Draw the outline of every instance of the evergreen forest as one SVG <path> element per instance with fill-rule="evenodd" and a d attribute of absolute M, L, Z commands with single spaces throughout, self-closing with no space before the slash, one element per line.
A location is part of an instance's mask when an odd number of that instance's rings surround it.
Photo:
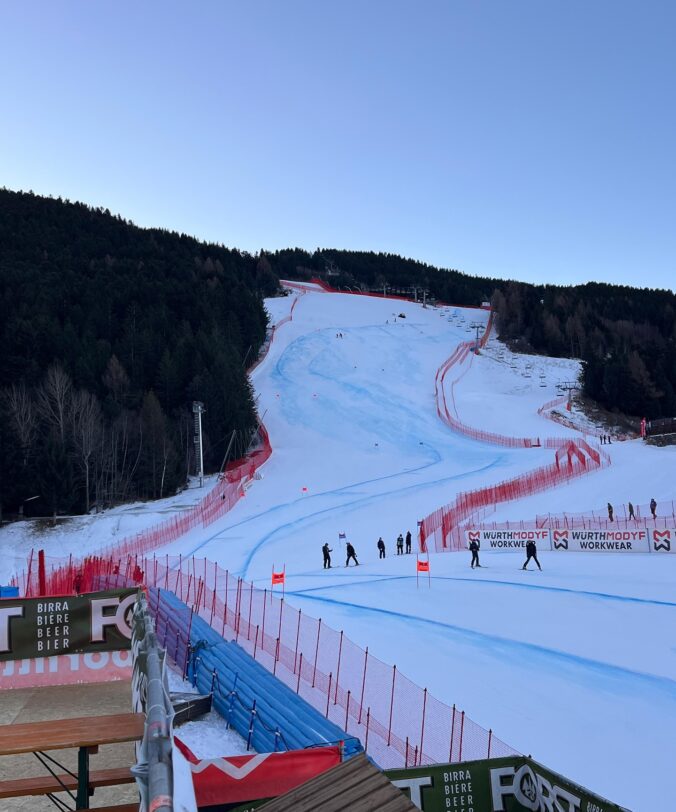
<path fill-rule="evenodd" d="M 468 275 L 455 270 L 444 270 L 392 254 L 328 250 L 309 253 L 296 248 L 267 255 L 262 259 L 279 278 L 302 279 L 321 277 L 335 287 L 410 294 L 416 289 L 420 297 L 423 289 L 434 299 L 460 305 L 476 305 L 489 300 L 496 311 L 499 336 L 514 348 L 551 356 L 576 358 L 583 360 L 582 391 L 606 409 L 633 417 L 650 419 L 676 416 L 676 297 L 672 291 L 633 288 L 593 282 L 576 286 L 537 285 Z"/>
<path fill-rule="evenodd" d="M 253 255 L 161 229 L 142 229 L 108 211 L 66 201 L 0 189 L 0 512 L 46 515 L 78 513 L 135 499 L 156 499 L 175 493 L 195 470 L 193 401 L 202 401 L 205 471 L 219 471 L 227 457 L 240 457 L 254 441 L 258 418 L 246 369 L 254 362 L 266 338 L 267 321 L 262 299 L 277 294 L 279 279 L 323 278 L 335 288 L 401 293 L 463 306 L 490 301 L 497 313 L 499 335 L 516 349 L 583 360 L 582 391 L 607 409 L 649 419 L 676 416 L 676 298 L 671 291 L 628 288 L 598 283 L 566 287 L 476 277 L 389 254 L 321 249 L 311 252 L 296 248 Z"/>
<path fill-rule="evenodd" d="M 205 471 L 219 470 L 232 437 L 231 456 L 244 453 L 258 423 L 246 368 L 255 358 L 265 338 L 267 321 L 261 298 L 277 291 L 277 281 L 250 255 L 167 231 L 140 229 L 110 212 L 64 201 L 0 189 L 0 511 L 38 515 L 81 512 L 134 499 L 153 499 L 175 493 L 195 470 L 192 401 L 204 403 L 203 434 Z"/>

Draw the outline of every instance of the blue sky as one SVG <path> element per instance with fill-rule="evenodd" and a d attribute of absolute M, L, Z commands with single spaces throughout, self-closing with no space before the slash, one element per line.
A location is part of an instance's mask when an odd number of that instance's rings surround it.
<path fill-rule="evenodd" d="M 167 227 L 253 252 L 290 246 L 386 250 L 462 271 L 540 282 L 569 283 L 595 280 L 675 289 L 676 285 L 676 3 L 612 0 L 446 0 L 438 2 L 387 0 L 291 0 L 222 2 L 45 2 L 0 4 L 0 185 L 103 205 L 141 225 Z"/>

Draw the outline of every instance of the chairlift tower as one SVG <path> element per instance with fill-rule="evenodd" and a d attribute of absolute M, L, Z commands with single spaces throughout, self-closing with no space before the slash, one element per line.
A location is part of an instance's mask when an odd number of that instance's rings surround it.
<path fill-rule="evenodd" d="M 202 423 L 201 418 L 202 414 L 206 411 L 202 402 L 198 401 L 193 401 L 192 408 L 194 419 L 194 442 L 196 450 L 196 460 L 199 464 L 198 472 L 200 483 L 200 487 L 202 487 L 204 474 L 203 465 Z"/>
<path fill-rule="evenodd" d="M 473 322 L 469 325 L 470 329 L 475 329 L 476 333 L 474 352 L 475 354 L 479 354 L 479 331 L 483 326 L 483 324 L 479 322 Z"/>

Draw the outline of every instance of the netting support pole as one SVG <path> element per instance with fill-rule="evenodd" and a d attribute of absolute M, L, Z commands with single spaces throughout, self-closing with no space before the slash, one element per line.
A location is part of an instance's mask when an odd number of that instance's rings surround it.
<path fill-rule="evenodd" d="M 348 723 L 349 709 L 351 694 L 351 692 L 348 688 L 347 694 L 346 711 L 345 720 L 345 724 L 344 728 L 345 732 L 348 732 Z"/>
<path fill-rule="evenodd" d="M 464 721 L 465 713 L 463 710 L 461 713 L 460 742 L 460 745 L 458 761 L 462 761 L 463 734 L 464 730 Z"/>
<path fill-rule="evenodd" d="M 296 673 L 298 650 L 299 638 L 301 618 L 301 611 L 299 608 L 298 612 L 298 616 L 297 631 L 295 648 L 294 661 L 294 674 Z"/>
<path fill-rule="evenodd" d="M 327 694 L 327 700 L 325 716 L 328 719 L 329 708 L 332 683 L 332 672 L 330 672 L 329 677 L 328 689 Z"/>
<path fill-rule="evenodd" d="M 454 733 L 456 712 L 456 708 L 455 703 L 452 708 L 452 713 L 451 732 L 449 754 L 449 763 L 452 763 L 453 759 L 453 753 Z"/>
<path fill-rule="evenodd" d="M 317 665 L 319 644 L 322 619 L 321 621 L 321 617 L 318 622 L 318 628 L 316 645 L 314 665 L 313 673 L 312 688 L 316 687 L 315 686 L 315 682 Z"/>
<path fill-rule="evenodd" d="M 299 662 L 298 675 L 297 682 L 297 686 L 296 693 L 299 694 L 300 678 L 301 680 L 302 663 L 303 657 L 302 652 L 300 653 Z"/>
<path fill-rule="evenodd" d="M 364 695 L 366 674 L 368 657 L 368 646 L 365 650 L 364 668 L 363 673 L 362 686 L 360 702 L 359 713 L 358 724 L 361 724 L 362 708 Z"/>
<path fill-rule="evenodd" d="M 491 746 L 492 740 L 492 729 L 489 729 L 488 744 L 487 759 L 490 759 Z"/>
<path fill-rule="evenodd" d="M 387 745 L 390 746 L 391 739 L 391 735 L 393 712 L 393 708 L 395 687 L 396 671 L 396 665 L 394 665 L 393 668 L 392 686 L 391 693 L 390 712 L 389 717 L 388 732 Z"/>
<path fill-rule="evenodd" d="M 258 641 L 259 631 L 259 627 L 257 624 L 256 628 L 256 632 L 254 645 L 253 658 L 255 661 L 256 657 L 257 645 Z"/>
<path fill-rule="evenodd" d="M 267 595 L 267 589 L 265 589 L 264 592 L 263 619 L 262 617 L 262 646 L 264 649 L 265 620 L 266 613 Z"/>
<path fill-rule="evenodd" d="M 337 702 L 337 695 L 339 680 L 340 669 L 342 649 L 343 636 L 343 632 L 341 629 L 340 636 L 338 658 L 336 680 L 335 684 L 334 701 L 334 706 Z"/>
<path fill-rule="evenodd" d="M 420 764 L 422 759 L 424 738 L 425 719 L 426 705 L 427 694 L 427 690 L 425 687 L 423 694 L 422 724 L 421 727 L 420 750 L 419 749 L 420 759 Z"/>
<path fill-rule="evenodd" d="M 247 640 L 250 640 L 251 621 L 252 609 L 253 587 L 253 582 L 251 582 L 250 587 L 249 613 L 247 632 Z"/>
<path fill-rule="evenodd" d="M 368 752 L 368 740 L 370 720 L 370 705 L 367 709 L 366 724 L 366 732 L 364 748 L 365 751 Z"/>

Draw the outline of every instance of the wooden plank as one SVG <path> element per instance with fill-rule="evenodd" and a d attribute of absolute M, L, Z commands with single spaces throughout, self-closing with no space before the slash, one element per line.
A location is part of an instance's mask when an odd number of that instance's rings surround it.
<path fill-rule="evenodd" d="M 144 723 L 144 714 L 125 713 L 102 716 L 78 717 L 46 721 L 4 725 L 0 726 L 0 756 L 40 751 L 79 747 L 92 747 L 100 745 L 138 740 L 143 737 Z"/>
<path fill-rule="evenodd" d="M 95 807 L 95 812 L 138 812 L 139 808 L 139 802 L 135 802 L 137 803 L 126 804 L 114 806 L 100 807 Z"/>
<path fill-rule="evenodd" d="M 0 799 L 14 797 L 41 795 L 63 791 L 63 785 L 70 790 L 77 790 L 77 779 L 68 774 L 60 774 L 58 777 L 62 784 L 50 775 L 4 781 L 0 781 Z M 91 771 L 89 779 L 89 787 L 94 788 L 131 783 L 135 780 L 130 771 L 130 767 L 123 767 L 103 770 Z"/>

